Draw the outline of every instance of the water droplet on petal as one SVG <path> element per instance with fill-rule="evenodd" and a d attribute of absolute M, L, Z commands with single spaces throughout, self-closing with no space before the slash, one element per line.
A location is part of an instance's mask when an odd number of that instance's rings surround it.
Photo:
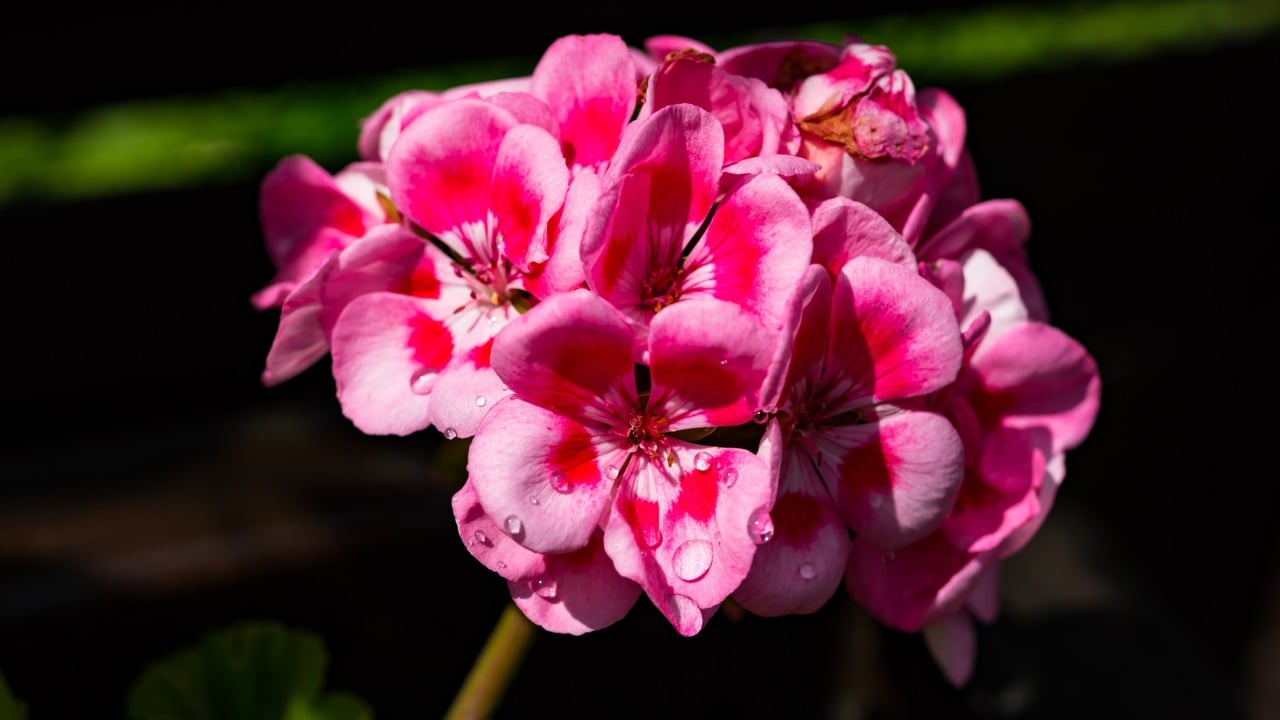
<path fill-rule="evenodd" d="M 702 609 L 690 598 L 684 595 L 672 594 L 669 600 L 670 611 L 672 616 L 670 619 L 680 633 L 686 636 L 694 635 L 702 629 L 703 623 Z"/>
<path fill-rule="evenodd" d="M 773 523 L 768 511 L 764 508 L 759 508 L 754 511 L 750 517 L 748 530 L 752 539 L 757 545 L 769 542 L 772 538 L 774 534 L 774 528 Z"/>
<path fill-rule="evenodd" d="M 813 580 L 817 574 L 817 570 L 813 563 L 805 562 L 800 564 L 798 569 L 800 577 L 807 581 L 808 580 Z"/>
<path fill-rule="evenodd" d="M 694 462 L 695 469 L 701 472 L 705 472 L 711 468 L 711 457 L 709 453 L 704 452 L 700 452 L 695 455 Z"/>
<path fill-rule="evenodd" d="M 415 393 L 421 395 L 426 395 L 431 392 L 438 377 L 438 373 L 434 370 L 430 369 L 419 369 L 412 374 L 410 381 L 411 390 Z"/>
<path fill-rule="evenodd" d="M 458 437 L 457 433 L 455 429 L 450 427 L 451 428 L 446 428 L 443 432 L 444 437 L 450 441 Z"/>
<path fill-rule="evenodd" d="M 504 561 L 498 560 L 495 564 L 497 568 L 501 569 L 505 569 L 506 568 L 506 564 Z"/>
<path fill-rule="evenodd" d="M 505 520 L 504 524 L 508 533 L 514 537 L 523 533 L 523 525 L 520 519 L 514 515 L 510 515 Z"/>
<path fill-rule="evenodd" d="M 557 584 L 555 580 L 544 576 L 540 576 L 530 582 L 530 588 L 537 594 L 547 600 L 554 600 L 557 594 Z"/>
<path fill-rule="evenodd" d="M 487 546 L 491 544 L 486 534 L 480 530 L 476 530 L 474 533 L 474 539 L 482 544 Z"/>
<path fill-rule="evenodd" d="M 475 401 L 475 406 L 483 408 L 487 403 L 487 399 L 482 395 L 480 396 L 476 396 Z"/>
<path fill-rule="evenodd" d="M 721 359 L 719 362 L 720 366 L 725 367 L 723 366 L 727 366 L 729 360 L 725 359 Z"/>
<path fill-rule="evenodd" d="M 673 555 L 673 563 L 675 574 L 685 581 L 694 581 L 704 576 L 708 571 L 712 563 L 713 555 L 713 549 L 711 543 L 705 540 L 697 539 L 687 541 L 678 548 Z"/>
<path fill-rule="evenodd" d="M 567 479 L 562 473 L 557 472 L 552 474 L 550 482 L 552 486 L 557 492 L 564 493 L 570 492 L 572 488 L 571 485 Z"/>
<path fill-rule="evenodd" d="M 662 544 L 663 538 L 661 531 L 656 526 L 647 526 L 641 530 L 641 539 L 644 545 L 652 550 Z"/>
<path fill-rule="evenodd" d="M 606 476 L 611 480 L 617 479 L 619 477 L 620 471 L 616 466 L 609 466 L 606 470 Z"/>
<path fill-rule="evenodd" d="M 732 467 L 728 467 L 721 474 L 721 479 L 726 487 L 732 487 L 736 482 L 738 478 L 738 473 L 736 469 Z"/>
<path fill-rule="evenodd" d="M 763 410 L 758 410 L 753 414 L 752 419 L 755 423 L 760 424 L 765 423 L 768 419 L 768 414 Z"/>
<path fill-rule="evenodd" d="M 535 506 L 540 504 L 539 498 L 535 495 L 529 495 L 528 499 L 529 499 L 530 504 L 535 505 Z"/>

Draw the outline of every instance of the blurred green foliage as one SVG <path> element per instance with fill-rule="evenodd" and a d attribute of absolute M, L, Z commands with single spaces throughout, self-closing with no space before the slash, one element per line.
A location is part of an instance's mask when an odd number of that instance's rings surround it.
<path fill-rule="evenodd" d="M 24 720 L 27 716 L 25 706 L 16 699 L 12 694 L 2 674 L 0 674 L 0 720 Z"/>
<path fill-rule="evenodd" d="M 321 693 L 328 657 L 321 638 L 309 632 L 288 628 L 274 621 L 246 621 L 212 632 L 195 644 L 152 662 L 130 688 L 127 699 L 127 716 L 134 720 L 372 720 L 372 711 L 359 699 L 347 693 Z"/>
<path fill-rule="evenodd" d="M 62 200 L 235 181 L 261 175 L 285 155 L 301 152 L 334 171 L 355 158 L 359 121 L 395 93 L 412 88 L 436 90 L 470 82 L 529 74 L 538 58 L 504 58 L 422 70 L 356 82 L 295 86 L 271 92 L 230 90 L 205 96 L 133 102 L 90 109 L 72 118 L 0 117 L 0 208 L 19 201 Z M 716 47 L 772 39 L 811 39 L 842 43 L 851 31 L 865 41 L 890 47 L 919 87 L 983 81 L 1080 64 L 1126 62 L 1166 52 L 1200 51 L 1270 35 L 1280 27 L 1280 3 L 1273 0 L 1119 0 L 1062 4 L 1009 4 L 971 10 L 870 18 L 856 26 L 821 24 L 764 30 L 743 36 L 698 38 Z"/>

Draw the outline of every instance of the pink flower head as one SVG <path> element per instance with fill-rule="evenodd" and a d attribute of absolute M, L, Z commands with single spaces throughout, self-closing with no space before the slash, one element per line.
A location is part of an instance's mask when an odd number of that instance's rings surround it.
<path fill-rule="evenodd" d="M 492 101 L 472 98 L 454 99 L 427 110 L 404 128 L 389 152 L 386 168 L 391 198 L 411 228 L 432 239 L 417 276 L 434 278 L 435 297 L 417 297 L 395 292 L 369 293 L 353 301 L 336 323 L 333 340 L 334 372 L 344 413 L 366 432 L 406 434 L 433 424 L 448 436 L 470 436 L 481 417 L 505 390 L 489 366 L 489 344 L 500 329 L 534 299 L 520 285 L 531 262 L 544 260 L 548 222 L 562 209 L 569 176 L 556 137 L 539 124 L 521 122 L 518 113 L 535 120 L 549 116 L 544 104 L 529 96 L 499 93 Z"/>
<path fill-rule="evenodd" d="M 636 327 L 641 341 L 650 322 L 668 307 L 687 302 L 726 301 L 735 304 L 773 330 L 781 330 L 788 301 L 812 254 L 812 230 L 808 211 L 794 190 L 776 175 L 761 174 L 739 184 L 725 198 L 718 198 L 724 147 L 723 132 L 714 115 L 694 105 L 685 103 L 662 108 L 644 121 L 633 124 L 604 179 L 604 189 L 589 221 L 582 247 L 588 286 L 623 312 Z"/>
<path fill-rule="evenodd" d="M 603 548 L 614 573 L 638 584 L 681 634 L 693 636 L 747 573 L 758 544 L 768 538 L 773 485 L 767 462 L 747 450 L 699 445 L 679 438 L 680 431 L 745 423 L 761 407 L 760 389 L 774 364 L 775 337 L 736 305 L 719 301 L 679 304 L 655 316 L 647 339 L 651 385 L 646 392 L 637 385 L 633 326 L 623 314 L 583 288 L 549 297 L 508 327 L 494 340 L 493 368 L 514 393 L 494 406 L 481 422 L 470 449 L 468 469 L 477 500 L 498 528 L 525 550 L 550 557 L 584 551 L 603 530 Z M 552 630 L 570 632 L 589 620 L 581 615 L 571 622 L 544 614 L 532 618 Z M 567 586 L 556 597 L 572 603 Z M 599 616 L 612 619 L 625 607 Z M 625 593 L 614 600 L 625 605 Z M 597 554 L 593 563 L 606 566 Z"/>
<path fill-rule="evenodd" d="M 861 540 L 889 550 L 904 547 L 938 529 L 954 499 L 961 479 L 963 453 L 960 438 L 943 416 L 926 408 L 925 399 L 954 381 L 962 362 L 961 335 L 948 298 L 914 271 L 881 259 L 864 256 L 850 259 L 832 281 L 826 270 L 816 264 L 806 278 L 812 290 L 796 332 L 790 368 L 777 415 L 783 427 L 782 471 L 773 516 L 777 538 L 758 553 L 751 573 L 735 596 L 748 610 L 765 615 L 813 612 L 828 600 L 844 576 L 851 528 Z"/>

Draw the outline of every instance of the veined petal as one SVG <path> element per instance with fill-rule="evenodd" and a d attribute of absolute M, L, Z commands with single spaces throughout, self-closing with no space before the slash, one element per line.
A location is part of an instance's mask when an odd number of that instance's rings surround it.
<path fill-rule="evenodd" d="M 561 144 L 565 161 L 570 165 L 603 170 L 616 151 L 623 129 L 630 120 L 636 105 L 637 71 L 631 51 L 619 36 L 607 34 L 566 35 L 553 42 L 542 56 L 532 74 L 531 92 L 547 102 L 559 122 Z"/>
<path fill-rule="evenodd" d="M 337 261 L 338 251 L 333 251 L 326 262 L 321 265 L 290 292 L 283 301 L 277 331 L 269 350 L 261 380 L 265 386 L 272 387 L 296 376 L 329 352 L 329 344 L 321 319 L 321 297 L 325 281 Z"/>
<path fill-rule="evenodd" d="M 532 621 L 548 631 L 576 635 L 604 628 L 625 617 L 641 595 L 641 586 L 617 573 L 603 547 L 602 532 L 597 529 L 585 547 L 568 553 L 541 555 L 544 565 L 541 570 L 524 577 L 507 581 L 515 605 Z"/>
<path fill-rule="evenodd" d="M 472 482 L 468 480 L 452 497 L 451 503 L 459 534 L 469 553 L 489 569 L 508 580 L 535 576 L 545 568 L 544 556 L 529 550 L 518 543 L 503 531 L 499 523 L 486 513 L 480 502 Z"/>
<path fill-rule="evenodd" d="M 757 549 L 750 572 L 734 594 L 734 599 L 753 614 L 764 616 L 812 613 L 824 606 L 834 594 L 844 577 L 850 542 L 849 531 L 835 511 L 830 495 L 808 457 L 793 450 L 785 454 L 777 498 L 770 512 L 774 530 L 774 538 Z"/>
<path fill-rule="evenodd" d="M 669 420 L 671 429 L 734 425 L 747 422 L 761 406 L 760 391 L 776 362 L 775 353 L 778 334 L 762 326 L 757 319 L 733 303 L 707 299 L 677 303 L 657 314 L 650 330 L 649 342 L 652 385 L 650 407 L 661 408 L 660 413 Z"/>
<path fill-rule="evenodd" d="M 337 319 L 348 303 L 356 297 L 373 291 L 421 291 L 434 280 L 436 273 L 431 257 L 424 257 L 427 251 L 425 242 L 402 226 L 388 223 L 372 227 L 366 235 L 342 250 L 329 274 L 322 291 L 323 305 L 322 323 L 326 333 L 330 333 Z"/>
<path fill-rule="evenodd" d="M 367 226 L 381 221 L 345 193 L 330 174 L 309 157 L 302 155 L 291 155 L 280 160 L 264 178 L 260 189 L 259 214 L 267 249 L 277 268 L 290 274 L 290 279 L 297 280 L 301 275 L 308 274 L 323 261 L 332 247 L 326 247 L 309 263 L 313 247 L 321 238 L 316 235 L 324 230 L 335 231 L 349 238 L 362 236 Z"/>
<path fill-rule="evenodd" d="M 593 172 L 585 170 L 574 175 L 571 180 L 560 216 L 550 221 L 547 251 L 549 256 L 545 263 L 533 265 L 523 279 L 525 289 L 540 298 L 581 287 L 586 283 L 586 271 L 581 258 L 581 243 L 591 209 L 601 194 L 600 178 Z"/>
<path fill-rule="evenodd" d="M 992 560 L 988 555 L 973 555 L 954 547 L 938 532 L 920 541 L 894 551 L 888 551 L 861 537 L 856 537 L 851 544 L 849 565 L 845 578 L 846 587 L 854 599 L 885 624 L 905 632 L 918 632 L 927 625 L 959 610 Z"/>
<path fill-rule="evenodd" d="M 907 398 L 935 391 L 954 381 L 960 369 L 963 357 L 960 329 L 950 301 L 945 294 L 914 272 L 875 258 L 859 257 L 848 262 L 838 277 L 833 294 L 832 337 L 828 366 L 841 368 L 854 385 L 853 396 L 866 391 L 877 401 Z"/>
<path fill-rule="evenodd" d="M 767 523 L 768 504 L 773 491 L 769 468 L 761 458 L 738 448 L 703 447 L 669 438 L 672 461 L 635 454 L 621 482 L 605 527 L 605 548 L 620 574 L 635 580 L 683 636 L 699 633 L 706 618 L 741 582 L 749 570 L 757 544 L 751 533 L 752 523 Z"/>
<path fill-rule="evenodd" d="M 760 175 L 747 180 L 719 204 L 703 237 L 690 252 L 683 265 L 687 273 L 680 292 L 681 299 L 705 294 L 736 304 L 759 318 L 771 330 L 781 330 L 787 303 L 797 283 L 811 262 L 813 233 L 808 210 L 792 188 L 777 175 Z"/>
<path fill-rule="evenodd" d="M 606 476 L 606 467 L 620 467 L 626 455 L 623 440 L 601 428 L 586 425 L 511 396 L 495 404 L 482 419 L 468 453 L 468 474 L 482 506 L 514 540 L 536 553 L 566 553 L 586 546 L 609 501 L 613 480 Z"/>
<path fill-rule="evenodd" d="M 433 387 L 429 415 L 431 424 L 449 435 L 464 438 L 473 436 L 486 413 L 500 400 L 512 393 L 489 366 L 490 345 L 486 344 L 461 353 L 456 353 Z"/>
<path fill-rule="evenodd" d="M 884 549 L 897 549 L 923 538 L 941 525 L 959 490 L 964 468 L 963 445 L 956 431 L 943 416 L 923 411 L 902 411 L 872 423 L 824 428 L 810 436 L 821 451 L 818 468 L 842 518 L 860 536 Z"/>
<path fill-rule="evenodd" d="M 425 112 L 405 128 L 389 152 L 387 160 L 387 180 L 394 204 L 406 216 L 429 233 L 438 235 L 471 225 L 487 223 L 493 170 L 501 140 L 517 121 L 511 113 L 483 100 L 463 98 L 444 103 Z"/>
<path fill-rule="evenodd" d="M 1040 487 L 1045 471 L 1044 449 L 1036 447 L 1029 433 L 1017 430 L 995 430 L 984 435 L 978 463 L 968 469 L 955 503 L 942 526 L 942 533 L 957 547 L 975 553 L 987 552 L 998 546 L 1014 531 L 1034 518 L 1040 511 L 1039 499 Z"/>
<path fill-rule="evenodd" d="M 813 262 L 823 264 L 834 277 L 850 259 L 861 256 L 878 258 L 911 270 L 916 270 L 916 257 L 902 237 L 885 218 L 865 204 L 843 197 L 835 197 L 822 202 L 813 210 Z"/>
<path fill-rule="evenodd" d="M 1083 441 L 1093 426 L 1100 404 L 1101 382 L 1096 362 L 1081 344 L 1053 326 L 1031 321 L 1013 327 L 998 337 L 991 337 L 975 351 L 972 370 L 981 378 L 983 394 L 971 398 L 979 415 L 985 418 L 997 418 L 1004 426 L 1022 428 L 1043 427 L 1053 435 L 1051 454 L 1072 448 Z"/>
<path fill-rule="evenodd" d="M 601 421 L 613 416 L 606 410 L 612 402 L 620 413 L 622 407 L 631 407 L 636 397 L 632 331 L 625 318 L 597 296 L 586 290 L 577 290 L 548 297 L 510 324 L 495 339 L 491 362 L 499 377 L 517 394 L 531 402 L 553 411 L 579 418 L 590 415 Z"/>
<path fill-rule="evenodd" d="M 453 339 L 444 324 L 433 317 L 424 306 L 425 301 L 407 295 L 385 292 L 372 292 L 360 296 L 351 301 L 335 323 L 331 338 L 334 376 L 343 413 L 363 432 L 376 435 L 406 435 L 424 428 L 428 425 L 429 388 L 434 376 L 447 365 L 453 354 Z"/>
<path fill-rule="evenodd" d="M 562 209 L 569 182 L 569 175 L 556 140 L 544 130 L 533 125 L 518 125 L 510 130 L 503 139 L 495 162 L 490 200 L 490 207 L 495 217 L 503 254 L 522 270 L 527 270 L 530 264 L 547 261 L 547 222 Z"/>

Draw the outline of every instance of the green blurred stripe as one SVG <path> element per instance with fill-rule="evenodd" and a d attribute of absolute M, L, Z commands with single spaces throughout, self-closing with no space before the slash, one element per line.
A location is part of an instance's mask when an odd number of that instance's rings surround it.
<path fill-rule="evenodd" d="M 130 102 L 88 110 L 72 118 L 0 118 L 0 207 L 22 201 L 46 200 L 59 201 L 132 192 L 233 182 L 260 175 L 286 154 L 303 153 L 332 170 L 354 159 L 359 121 L 392 94 L 410 88 L 441 89 L 467 82 L 529 74 L 537 58 L 507 58 L 380 77 L 368 82 L 296 86 L 273 92 L 230 90 L 199 97 Z M 1200 51 L 1263 38 L 1280 28 L 1280 3 L 1273 0 L 1124 0 L 1062 5 L 1005 4 L 976 10 L 872 18 L 851 27 L 830 23 L 764 30 L 741 37 L 702 38 L 716 47 L 768 39 L 814 39 L 840 43 L 851 32 L 868 42 L 887 45 L 920 87 L 977 82 L 1087 63 L 1118 63 L 1170 52 Z"/>

